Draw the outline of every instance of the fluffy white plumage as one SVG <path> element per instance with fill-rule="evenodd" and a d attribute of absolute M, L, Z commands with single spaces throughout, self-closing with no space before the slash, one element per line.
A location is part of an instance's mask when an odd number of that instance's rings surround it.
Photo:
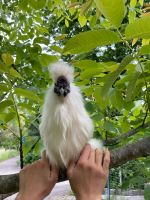
<path fill-rule="evenodd" d="M 66 78 L 69 82 L 69 83 L 73 82 L 73 77 L 74 69 L 70 66 L 63 62 L 58 62 L 53 64 L 52 64 L 50 68 L 50 73 L 54 82 L 56 82 L 59 77 L 62 76 L 66 77 Z"/>
<path fill-rule="evenodd" d="M 50 88 L 47 92 L 44 105 L 40 127 L 40 133 L 46 148 L 47 155 L 51 163 L 60 167 L 66 166 L 70 160 L 78 158 L 79 155 L 85 144 L 88 142 L 93 146 L 97 148 L 102 148 L 102 144 L 95 139 L 91 139 L 93 135 L 93 123 L 87 112 L 84 107 L 82 96 L 79 88 L 73 84 L 73 73 L 74 71 L 72 67 L 63 62 L 57 62 L 50 67 L 50 72 L 55 84 L 59 77 L 63 76 L 67 79 L 70 84 L 70 93 L 66 96 L 59 96 L 54 93 L 54 83 Z"/>

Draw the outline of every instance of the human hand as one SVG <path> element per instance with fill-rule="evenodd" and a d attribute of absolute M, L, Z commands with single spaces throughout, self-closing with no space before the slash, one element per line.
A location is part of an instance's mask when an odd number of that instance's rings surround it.
<path fill-rule="evenodd" d="M 37 161 L 32 164 L 27 166 L 22 169 L 19 175 L 20 182 L 19 185 L 19 192 L 17 196 L 16 200 L 42 200 L 50 193 L 58 179 L 58 170 L 56 167 L 50 166 L 48 159 L 47 160 L 46 156 L 45 152 L 44 152 L 41 159 Z"/>
<path fill-rule="evenodd" d="M 77 200 L 101 200 L 101 197 L 106 184 L 109 173 L 110 154 L 108 150 L 102 151 L 97 150 L 99 149 L 93 150 L 89 144 L 87 144 L 83 150 L 77 163 L 73 162 L 71 162 L 68 168 L 68 176 L 71 186 L 72 189 L 75 193 Z"/>

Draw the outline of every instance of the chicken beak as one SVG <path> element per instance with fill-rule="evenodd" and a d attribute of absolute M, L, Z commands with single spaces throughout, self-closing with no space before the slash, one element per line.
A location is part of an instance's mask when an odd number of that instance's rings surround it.
<path fill-rule="evenodd" d="M 60 92 L 61 96 L 65 96 L 64 95 L 65 90 L 62 88 L 61 87 Z"/>

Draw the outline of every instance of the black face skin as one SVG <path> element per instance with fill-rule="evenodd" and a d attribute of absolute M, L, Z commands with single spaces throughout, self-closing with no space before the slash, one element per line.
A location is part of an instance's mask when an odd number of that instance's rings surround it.
<path fill-rule="evenodd" d="M 54 89 L 54 94 L 55 92 L 58 96 L 62 96 L 66 97 L 69 92 L 70 94 L 70 84 L 69 83 L 64 76 L 60 76 L 55 84 Z"/>

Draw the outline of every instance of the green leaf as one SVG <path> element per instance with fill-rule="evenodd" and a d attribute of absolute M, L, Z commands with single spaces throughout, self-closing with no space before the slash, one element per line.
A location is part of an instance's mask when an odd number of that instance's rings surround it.
<path fill-rule="evenodd" d="M 41 139 L 40 140 L 37 144 L 34 149 L 34 153 L 36 157 L 37 155 L 38 159 L 42 148 Z"/>
<path fill-rule="evenodd" d="M 93 95 L 97 104 L 98 104 L 101 109 L 104 109 L 109 105 L 109 101 L 107 97 L 104 101 L 103 95 L 102 97 L 101 87 L 96 87 Z"/>
<path fill-rule="evenodd" d="M 90 87 L 88 86 L 83 88 L 83 92 L 84 92 L 86 96 L 91 96 L 93 92 L 93 87 Z"/>
<path fill-rule="evenodd" d="M 127 119 L 128 118 L 124 118 L 120 125 L 121 125 L 121 128 L 122 132 L 128 132 L 129 131 L 131 127 L 130 128 L 130 124 Z"/>
<path fill-rule="evenodd" d="M 47 28 L 39 26 L 38 28 L 41 33 L 44 34 L 45 33 L 49 34 L 49 30 L 48 32 Z"/>
<path fill-rule="evenodd" d="M 23 79 L 23 78 L 20 74 L 20 73 L 15 70 L 15 69 L 11 67 L 9 71 L 9 74 L 17 78 Z"/>
<path fill-rule="evenodd" d="M 145 186 L 144 193 L 144 198 L 145 200 L 149 200 L 150 196 L 150 184 L 148 184 Z"/>
<path fill-rule="evenodd" d="M 38 57 L 38 58 L 41 65 L 46 67 L 52 62 L 56 61 L 57 60 L 56 56 L 46 55 L 48 54 L 43 54 Z"/>
<path fill-rule="evenodd" d="M 90 51 L 95 48 L 99 46 L 103 46 L 115 43 L 120 41 L 120 39 L 118 35 L 116 33 L 109 30 L 96 30 L 92 31 L 89 31 L 81 33 L 80 33 L 76 35 L 72 38 L 68 40 L 65 47 L 64 48 L 64 54 L 71 54 L 82 53 Z"/>
<path fill-rule="evenodd" d="M 4 117 L 4 121 L 7 123 L 13 119 L 15 118 L 16 114 L 15 112 L 8 112 L 10 113 L 5 113 Z"/>
<path fill-rule="evenodd" d="M 146 167 L 149 168 L 150 168 L 150 158 L 148 156 L 146 160 L 144 160 L 144 162 Z"/>
<path fill-rule="evenodd" d="M 140 106 L 136 107 L 133 111 L 133 116 L 137 117 L 138 116 L 139 116 L 142 109 L 142 108 L 143 107 Z"/>
<path fill-rule="evenodd" d="M 25 109 L 29 110 L 30 112 L 32 110 L 33 112 L 33 109 L 32 104 L 24 103 L 18 103 L 17 105 L 19 108 L 20 106 L 22 110 Z"/>
<path fill-rule="evenodd" d="M 30 0 L 28 1 L 31 6 L 35 9 L 37 10 L 40 9 L 44 8 L 46 4 L 46 0 Z"/>
<path fill-rule="evenodd" d="M 63 40 L 67 37 L 67 34 L 62 34 L 55 37 L 55 39 L 56 41 Z"/>
<path fill-rule="evenodd" d="M 48 45 L 49 43 L 49 39 L 42 37 L 37 37 L 35 38 L 33 43 L 35 44 L 38 43 Z"/>
<path fill-rule="evenodd" d="M 30 151 L 32 146 L 33 146 L 33 137 L 25 137 L 25 142 L 23 146 L 23 151 L 25 156 L 29 151 Z"/>
<path fill-rule="evenodd" d="M 43 22 L 43 21 L 40 15 L 39 15 L 35 16 L 36 23 L 37 22 L 40 24 L 44 23 Z"/>
<path fill-rule="evenodd" d="M 32 91 L 20 88 L 16 88 L 14 91 L 14 95 L 15 94 L 19 96 L 22 96 L 35 101 L 39 101 L 39 97 L 33 92 Z"/>
<path fill-rule="evenodd" d="M 79 69 L 85 70 L 81 72 L 80 77 L 82 80 L 96 76 L 96 77 L 99 76 L 104 76 L 104 74 L 102 72 L 110 71 L 111 70 L 110 66 L 113 65 L 113 66 L 117 63 L 111 62 L 113 63 L 104 63 L 98 62 L 91 60 L 83 60 L 79 61 L 73 61 L 73 65 L 76 67 L 81 68 Z M 115 70 L 115 67 L 114 68 Z"/>
<path fill-rule="evenodd" d="M 141 73 L 139 71 L 135 71 L 132 76 L 128 84 L 128 85 L 126 93 L 126 101 L 128 101 L 132 100 L 132 95 L 133 97 L 134 90 L 136 86 L 136 81 L 137 81 L 139 76 L 140 76 Z"/>
<path fill-rule="evenodd" d="M 51 46 L 50 48 L 55 51 L 61 53 L 62 53 L 63 49 L 58 46 L 54 45 L 55 46 Z"/>
<path fill-rule="evenodd" d="M 138 19 L 132 23 L 127 26 L 125 31 L 125 35 L 127 39 L 136 38 L 150 38 L 150 16 L 145 16 L 143 17 Z"/>
<path fill-rule="evenodd" d="M 6 108 L 13 105 L 13 102 L 10 100 L 5 100 L 1 102 L 0 103 L 0 112 L 4 111 Z"/>
<path fill-rule="evenodd" d="M 82 27 L 86 25 L 87 21 L 86 17 L 83 15 L 81 16 L 79 16 L 78 19 L 80 26 Z"/>
<path fill-rule="evenodd" d="M 110 21 L 113 26 L 118 27 L 119 27 L 124 17 L 125 11 L 125 7 L 124 2 L 126 1 L 122 0 L 111 0 L 113 1 L 107 0 L 95 0 L 96 5 L 100 11 L 105 17 L 106 18 Z"/>
<path fill-rule="evenodd" d="M 130 0 L 130 5 L 131 7 L 135 7 L 137 3 L 137 0 Z"/>
<path fill-rule="evenodd" d="M 113 90 L 109 93 L 111 103 L 113 107 L 119 109 L 117 110 L 121 110 L 123 106 L 123 101 L 124 103 L 123 98 L 121 92 L 115 89 L 111 89 Z"/>
<path fill-rule="evenodd" d="M 54 4 L 53 3 L 51 0 L 47 0 L 47 6 L 50 11 L 54 10 L 53 9 Z"/>
<path fill-rule="evenodd" d="M 105 121 L 104 123 L 104 127 L 106 131 L 112 132 L 116 132 L 116 130 L 113 123 L 108 121 Z"/>
<path fill-rule="evenodd" d="M 65 20 L 65 23 L 66 27 L 69 27 L 69 22 L 66 18 Z"/>
<path fill-rule="evenodd" d="M 144 0 L 139 0 L 140 5 L 143 7 Z"/>
<path fill-rule="evenodd" d="M 24 35 L 20 35 L 18 39 L 24 41 L 24 40 L 28 40 L 30 38 L 28 34 Z"/>
<path fill-rule="evenodd" d="M 8 53 L 3 53 L 1 57 L 2 57 L 3 62 L 7 65 L 10 65 L 14 63 L 13 57 Z"/>
<path fill-rule="evenodd" d="M 19 2 L 18 3 L 19 10 L 20 9 L 24 11 L 27 11 L 27 4 L 28 4 L 27 0 L 23 0 Z"/>
<path fill-rule="evenodd" d="M 140 49 L 139 54 L 139 55 L 150 54 L 150 45 L 145 45 Z"/>
<path fill-rule="evenodd" d="M 0 72 L 3 72 L 1 73 L 6 72 L 7 72 L 9 68 L 9 67 L 0 60 Z"/>
<path fill-rule="evenodd" d="M 2 83 L 0 83 L 0 91 L 8 92 L 9 90 L 9 89 L 6 84 Z"/>
<path fill-rule="evenodd" d="M 131 55 L 127 55 L 121 62 L 120 64 L 120 68 L 123 68 L 127 66 L 129 63 L 130 65 L 130 62 L 135 58 Z M 122 71 L 121 69 L 119 70 Z"/>
<path fill-rule="evenodd" d="M 74 60 L 73 65 L 81 69 L 86 69 L 84 70 L 88 69 L 97 68 L 101 69 L 102 72 L 103 68 L 105 68 L 105 65 L 103 63 L 99 63 L 93 60 L 81 60 L 79 61 L 75 61 Z"/>
<path fill-rule="evenodd" d="M 136 11 L 134 10 L 129 10 L 128 19 L 129 17 L 129 23 L 133 23 L 135 21 L 136 17 Z"/>
<path fill-rule="evenodd" d="M 150 67 L 150 61 L 149 59 L 146 63 L 145 61 L 145 67 L 144 67 L 146 71 L 149 71 Z"/>
<path fill-rule="evenodd" d="M 131 111 L 131 108 L 132 110 L 134 106 L 135 106 L 133 102 L 129 102 L 124 104 L 124 109 L 129 112 Z M 124 113 L 124 115 L 125 115 L 125 114 Z"/>
<path fill-rule="evenodd" d="M 90 16 L 88 20 L 90 24 L 90 27 L 93 28 L 94 28 L 94 27 L 96 24 L 97 20 L 97 16 L 95 15 L 91 15 L 93 16 Z"/>
<path fill-rule="evenodd" d="M 103 88 L 102 89 L 102 93 L 104 98 L 106 97 L 106 93 L 107 95 L 111 87 L 119 75 L 132 60 L 134 59 L 132 55 L 127 55 L 121 62 L 118 68 L 114 71 L 106 76 L 106 78 L 107 78 L 105 83 L 104 84 Z"/>
<path fill-rule="evenodd" d="M 81 73 L 80 77 L 82 80 L 97 76 L 101 73 L 101 70 L 97 68 L 90 68 L 92 69 L 88 69 Z"/>
<path fill-rule="evenodd" d="M 92 0 L 88 0 L 87 2 L 83 4 L 81 8 L 80 15 L 84 15 L 90 7 L 92 4 Z"/>

